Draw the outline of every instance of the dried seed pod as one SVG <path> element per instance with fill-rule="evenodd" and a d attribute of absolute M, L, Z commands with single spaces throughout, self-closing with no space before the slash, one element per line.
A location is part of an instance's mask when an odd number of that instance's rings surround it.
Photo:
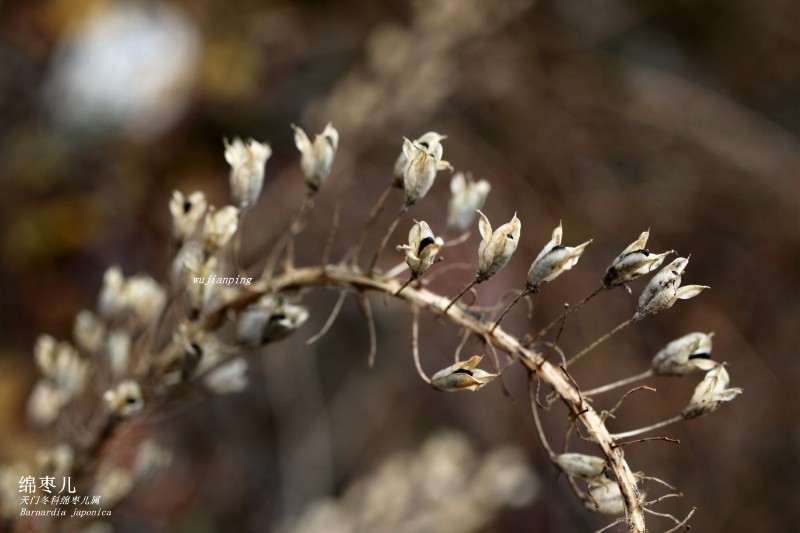
<path fill-rule="evenodd" d="M 67 476 L 72 469 L 74 458 L 74 453 L 72 448 L 66 444 L 61 444 L 52 448 L 41 449 L 36 452 L 36 461 L 41 473 L 56 477 Z"/>
<path fill-rule="evenodd" d="M 511 220 L 493 232 L 489 220 L 482 212 L 478 211 L 480 217 L 479 224 L 479 229 L 483 239 L 479 246 L 479 262 L 477 274 L 479 281 L 484 281 L 494 275 L 506 265 L 517 248 L 521 231 L 521 223 L 515 213 Z"/>
<path fill-rule="evenodd" d="M 176 242 L 180 244 L 186 241 L 194 232 L 200 219 L 202 218 L 206 210 L 207 204 L 205 194 L 200 191 L 196 191 L 185 197 L 180 191 L 175 190 L 169 203 L 169 208 L 172 218 L 172 234 Z"/>
<path fill-rule="evenodd" d="M 231 167 L 229 179 L 234 204 L 241 209 L 245 209 L 255 204 L 262 190 L 266 163 L 273 152 L 268 144 L 249 139 L 245 142 L 236 136 L 231 144 L 227 139 L 224 140 L 225 152 L 225 158 Z"/>
<path fill-rule="evenodd" d="M 416 279 L 432 266 L 444 242 L 441 237 L 435 237 L 428 224 L 424 221 L 420 222 L 415 221 L 409 233 L 408 244 L 396 246 L 398 251 L 405 251 L 405 259 L 412 273 L 412 277 Z"/>
<path fill-rule="evenodd" d="M 481 356 L 475 355 L 468 360 L 457 363 L 439 371 L 431 377 L 431 385 L 438 390 L 449 392 L 464 390 L 476 391 L 497 377 L 497 374 L 492 374 L 476 368 L 482 359 Z"/>
<path fill-rule="evenodd" d="M 121 381 L 114 389 L 107 390 L 102 397 L 113 414 L 122 417 L 129 417 L 141 411 L 144 407 L 144 401 L 140 386 L 136 381 L 130 380 Z"/>
<path fill-rule="evenodd" d="M 224 247 L 236 232 L 238 228 L 239 216 L 239 209 L 232 206 L 227 206 L 217 210 L 214 206 L 210 206 L 205 218 L 203 233 L 203 245 L 204 251 L 208 254 L 212 254 Z"/>
<path fill-rule="evenodd" d="M 115 330 L 110 333 L 106 342 L 106 353 L 109 368 L 113 377 L 118 378 L 122 377 L 128 369 L 132 340 L 131 336 L 127 331 L 121 330 Z"/>
<path fill-rule="evenodd" d="M 651 366 L 655 374 L 679 376 L 695 372 L 711 370 L 718 364 L 711 360 L 712 339 L 713 333 L 694 332 L 672 341 L 655 355 L 652 361 Z"/>
<path fill-rule="evenodd" d="M 49 426 L 56 420 L 62 408 L 67 402 L 64 394 L 55 383 L 47 379 L 40 379 L 36 384 L 28 400 L 27 409 L 27 414 L 29 419 L 33 425 L 41 427 Z"/>
<path fill-rule="evenodd" d="M 105 336 L 105 325 L 95 314 L 87 310 L 82 310 L 76 316 L 73 328 L 73 337 L 77 346 L 82 350 L 89 353 L 93 353 L 98 351 L 102 345 L 103 340 Z"/>
<path fill-rule="evenodd" d="M 245 345 L 259 345 L 284 339 L 294 332 L 307 321 L 309 314 L 307 309 L 303 306 L 290 303 L 270 295 L 266 295 L 256 303 L 248 307 L 239 315 L 236 326 L 236 333 L 237 341 Z"/>
<path fill-rule="evenodd" d="M 125 309 L 131 313 L 138 325 L 145 326 L 160 318 L 162 312 L 166 302 L 166 295 L 164 290 L 154 279 L 149 276 L 143 275 L 137 275 L 129 278 L 125 283 L 122 294 Z"/>
<path fill-rule="evenodd" d="M 443 147 L 439 142 L 432 147 L 426 149 L 422 144 L 404 139 L 403 151 L 407 159 L 404 174 L 405 206 L 411 206 L 424 197 L 433 185 L 437 172 L 446 169 L 453 169 L 447 161 L 442 161 Z"/>
<path fill-rule="evenodd" d="M 301 154 L 301 169 L 305 177 L 308 187 L 313 191 L 317 190 L 330 173 L 335 155 L 338 147 L 339 137 L 338 131 L 329 122 L 322 133 L 316 135 L 312 144 L 306 133 L 299 127 L 292 125 L 295 133 L 294 139 L 297 148 Z"/>
<path fill-rule="evenodd" d="M 34 351 L 35 360 L 42 375 L 53 383 L 61 393 L 62 406 L 83 391 L 88 377 L 89 367 L 88 362 L 82 359 L 76 349 L 67 342 L 56 342 L 50 335 L 41 335 L 37 341 Z"/>
<path fill-rule="evenodd" d="M 612 263 L 608 268 L 603 279 L 603 285 L 609 288 L 625 284 L 658 268 L 662 263 L 666 256 L 674 252 L 670 251 L 659 254 L 655 254 L 646 248 L 646 244 L 649 237 L 649 230 L 641 233 L 638 239 L 625 248 L 622 252 Z"/>
<path fill-rule="evenodd" d="M 242 357 L 237 357 L 221 365 L 208 373 L 203 379 L 203 383 L 213 392 L 217 394 L 228 394 L 242 391 L 247 388 L 248 382 L 247 374 L 248 364 Z"/>
<path fill-rule="evenodd" d="M 102 287 L 98 297 L 98 310 L 101 316 L 107 320 L 114 318 L 120 313 L 124 306 L 122 292 L 125 284 L 125 280 L 121 269 L 117 265 L 107 269 L 104 274 Z"/>
<path fill-rule="evenodd" d="M 187 261 L 184 267 L 184 281 L 186 293 L 191 307 L 196 313 L 201 314 L 206 310 L 214 306 L 220 291 L 220 285 L 215 282 L 217 278 L 217 268 L 218 262 L 216 257 L 212 256 L 203 261 L 201 257 L 195 255 L 187 257 Z"/>
<path fill-rule="evenodd" d="M 474 181 L 471 175 L 458 172 L 453 175 L 450 185 L 451 195 L 448 206 L 447 231 L 455 233 L 465 231 L 472 223 L 478 210 L 482 208 L 491 189 L 491 184 L 486 180 Z"/>
<path fill-rule="evenodd" d="M 578 453 L 565 453 L 556 455 L 554 462 L 562 471 L 568 475 L 585 479 L 590 480 L 597 478 L 604 473 L 606 466 L 606 462 L 604 458 Z"/>
<path fill-rule="evenodd" d="M 714 368 L 707 372 L 703 380 L 698 384 L 690 401 L 688 406 L 683 410 L 681 414 L 684 419 L 692 419 L 709 413 L 715 410 L 723 403 L 731 401 L 744 391 L 740 388 L 727 388 L 730 381 L 730 377 L 723 364 L 719 364 Z"/>
<path fill-rule="evenodd" d="M 399 188 L 404 188 L 404 176 L 406 167 L 408 163 L 408 157 L 403 149 L 395 162 L 393 174 L 393 186 Z M 436 150 L 436 146 L 448 136 L 439 134 L 437 132 L 429 131 L 413 141 L 429 151 Z"/>
<path fill-rule="evenodd" d="M 541 251 L 530 266 L 527 277 L 527 289 L 531 292 L 537 292 L 542 285 L 553 280 L 562 273 L 572 268 L 578 261 L 585 248 L 590 244 L 591 240 L 575 247 L 561 245 L 563 233 L 562 225 L 560 222 L 553 232 L 550 240 Z"/>
<path fill-rule="evenodd" d="M 112 507 L 128 494 L 129 494 L 134 485 L 134 479 L 130 472 L 126 469 L 119 467 L 105 467 L 98 472 L 95 478 L 95 482 L 91 490 L 91 494 L 98 495 L 105 506 Z"/>
<path fill-rule="evenodd" d="M 625 510 L 623 498 L 619 486 L 615 481 L 603 476 L 591 482 L 588 491 L 591 497 L 583 501 L 586 508 L 592 511 L 604 514 L 613 515 L 617 515 L 622 514 Z"/>
<path fill-rule="evenodd" d="M 638 321 L 648 316 L 670 308 L 679 299 L 690 299 L 709 287 L 705 286 L 695 285 L 680 287 L 682 275 L 688 263 L 688 258 L 679 257 L 663 268 L 653 277 L 640 295 L 636 312 L 634 316 L 634 321 Z"/>

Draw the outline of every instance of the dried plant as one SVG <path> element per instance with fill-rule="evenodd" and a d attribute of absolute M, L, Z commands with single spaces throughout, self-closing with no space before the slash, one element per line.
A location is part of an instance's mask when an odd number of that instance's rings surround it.
<path fill-rule="evenodd" d="M 448 229 L 462 231 L 477 213 L 481 240 L 474 277 L 455 298 L 436 292 L 426 271 L 435 271 L 440 249 L 449 245 L 425 221 L 411 224 L 408 243 L 396 247 L 405 254 L 405 264 L 386 273 L 376 263 L 407 210 L 425 197 L 439 171 L 450 166 L 442 159 L 444 135 L 431 132 L 414 141 L 405 139 L 391 185 L 368 217 L 352 250 L 339 261 L 331 261 L 329 242 L 318 265 L 296 267 L 293 247 L 316 195 L 329 177 L 339 143 L 339 134 L 330 123 L 312 143 L 302 129 L 293 126 L 308 192 L 283 236 L 273 247 L 259 276 L 245 273 L 239 265 L 237 244 L 246 211 L 256 209 L 270 146 L 253 140 L 225 142 L 225 157 L 229 163 L 232 205 L 219 208 L 208 206 L 203 192 L 174 193 L 169 203 L 175 245 L 171 273 L 163 285 L 143 274 L 126 278 L 119 267 L 111 267 L 105 274 L 96 313 L 83 310 L 75 317 L 74 344 L 43 335 L 33 350 L 41 376 L 28 401 L 30 423 L 43 428 L 54 427 L 60 419 L 81 420 L 92 429 L 89 439 L 58 443 L 42 453 L 40 472 L 63 472 L 115 502 L 168 461 L 169 454 L 148 440 L 140 444 L 136 460 L 127 464 L 109 464 L 100 453 L 113 435 L 136 420 L 165 414 L 191 396 L 240 392 L 247 384 L 247 353 L 296 333 L 310 316 L 302 298 L 309 288 L 334 288 L 342 293 L 323 330 L 308 342 L 319 340 L 334 323 L 347 293 L 358 297 L 370 333 L 372 365 L 379 345 L 368 294 L 377 293 L 407 303 L 412 315 L 411 354 L 422 380 L 440 392 L 476 391 L 496 385 L 511 365 L 523 368 L 528 373 L 532 416 L 547 454 L 588 510 L 620 517 L 608 527 L 624 523 L 630 532 L 646 532 L 646 514 L 672 519 L 674 532 L 687 523 L 693 511 L 682 520 L 653 509 L 661 500 L 679 495 L 675 489 L 652 500 L 646 500 L 642 484 L 656 480 L 632 469 L 625 456 L 624 447 L 653 439 L 625 440 L 676 421 L 704 416 L 739 395 L 742 389 L 728 387 L 730 377 L 723 364 L 710 359 L 711 334 L 693 333 L 669 344 L 654 357 L 651 370 L 583 392 L 568 369 L 619 330 L 671 307 L 677 300 L 693 298 L 707 287 L 696 285 L 680 286 L 689 259 L 678 257 L 651 278 L 630 318 L 576 354 L 565 354 L 557 344 L 565 318 L 600 293 L 623 285 L 658 268 L 669 252 L 655 255 L 645 247 L 649 230 L 624 249 L 602 276 L 599 288 L 534 335 L 521 338 L 504 331 L 499 323 L 514 303 L 496 318 L 459 300 L 476 285 L 496 278 L 513 257 L 521 236 L 522 221 L 516 216 L 493 231 L 488 218 L 479 211 L 491 187 L 457 173 L 453 179 Z M 673 419 L 615 434 L 605 424 L 631 393 L 650 387 L 637 387 L 625 393 L 611 409 L 599 411 L 592 400 L 597 396 L 652 375 L 682 376 L 704 371 L 705 375 L 687 406 Z M 480 338 L 495 367 L 492 372 L 478 368 L 485 354 L 459 360 L 462 342 L 454 364 L 427 377 L 420 359 L 419 316 L 424 312 L 457 326 L 465 337 Z M 451 484 L 469 471 L 471 503 L 433 502 L 414 530 L 429 531 L 439 522 L 456 520 L 458 513 L 481 511 L 475 502 L 492 492 L 486 487 L 504 483 L 502 470 L 518 463 L 486 458 L 480 467 L 459 463 L 466 471 L 443 477 Z M 410 491 L 421 481 L 390 474 L 399 467 L 392 462 L 364 486 L 285 527 L 287 531 L 305 531 L 322 516 L 335 516 L 347 531 L 347 520 L 370 524 L 369 489 L 395 483 Z M 541 292 L 546 284 L 574 269 L 590 240 L 574 247 L 563 246 L 561 223 L 530 267 L 524 289 L 515 300 Z M 390 225 L 367 267 L 361 266 L 359 254 L 385 200 L 401 184 L 404 192 L 403 207 Z M 571 413 L 561 453 L 552 451 L 539 417 L 558 401 Z M 2 469 L 3 511 L 13 519 L 15 507 L 7 502 L 18 497 L 13 478 L 26 469 L 18 463 Z M 596 446 L 595 455 L 569 452 L 569 438 L 573 433 Z M 454 459 L 449 451 L 430 458 L 436 468 Z M 557 324 L 561 326 L 553 339 L 545 337 Z M 403 513 L 402 501 L 398 500 L 396 513 Z M 480 527 L 482 517 L 470 521 Z M 542 401 L 542 388 L 550 392 Z"/>

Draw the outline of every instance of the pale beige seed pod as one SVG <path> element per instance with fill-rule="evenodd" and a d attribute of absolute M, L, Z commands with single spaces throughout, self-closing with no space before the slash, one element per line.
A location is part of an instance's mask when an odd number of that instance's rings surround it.
<path fill-rule="evenodd" d="M 570 476 L 577 477 L 588 480 L 596 479 L 603 474 L 606 468 L 606 463 L 605 459 L 595 456 L 578 453 L 564 453 L 556 455 L 554 462 L 563 472 Z"/>
<path fill-rule="evenodd" d="M 615 481 L 603 476 L 591 482 L 588 491 L 591 497 L 584 500 L 585 507 L 591 511 L 609 515 L 619 515 L 625 512 L 625 508 L 624 501 L 619 486 Z M 643 493 L 639 496 L 644 497 Z"/>
<path fill-rule="evenodd" d="M 404 177 L 405 169 L 408 163 L 408 158 L 404 150 L 402 150 L 395 162 L 393 173 L 393 186 L 399 188 L 404 188 Z M 436 132 L 429 131 L 413 141 L 418 144 L 423 148 L 430 151 L 436 150 L 441 141 L 447 138 L 447 135 L 442 135 Z"/>
<path fill-rule="evenodd" d="M 56 384 L 48 379 L 40 379 L 36 384 L 28 399 L 27 408 L 27 414 L 28 418 L 34 426 L 43 427 L 48 426 L 56 420 L 62 408 L 67 402 L 65 395 Z"/>
<path fill-rule="evenodd" d="M 222 248 L 227 244 L 238 229 L 239 215 L 239 209 L 233 206 L 227 206 L 217 210 L 214 206 L 210 206 L 208 213 L 206 214 L 203 232 L 203 245 L 204 251 L 208 254 L 214 253 Z"/>
<path fill-rule="evenodd" d="M 131 277 L 126 281 L 122 291 L 122 297 L 125 309 L 131 313 L 138 325 L 145 326 L 160 318 L 161 314 L 166 303 L 166 295 L 165 291 L 152 277 L 145 275 L 137 275 Z"/>
<path fill-rule="evenodd" d="M 132 340 L 130 333 L 124 330 L 114 330 L 108 336 L 106 343 L 106 349 L 105 351 L 108 362 L 108 366 L 114 378 L 120 378 L 127 372 L 129 365 Z"/>
<path fill-rule="evenodd" d="M 448 206 L 447 230 L 454 233 L 463 232 L 472 224 L 478 210 L 482 208 L 491 189 L 490 183 L 486 180 L 482 179 L 476 182 L 471 175 L 458 172 L 452 177 L 450 184 L 451 195 Z"/>
<path fill-rule="evenodd" d="M 138 383 L 132 380 L 126 380 L 119 383 L 115 388 L 107 390 L 104 394 L 103 398 L 110 411 L 116 415 L 122 417 L 129 417 L 141 411 L 144 407 L 144 401 L 141 389 Z"/>
<path fill-rule="evenodd" d="M 440 250 L 444 243 L 443 238 L 435 236 L 427 223 L 423 221 L 418 223 L 416 220 L 410 231 L 407 245 L 400 245 L 395 249 L 405 252 L 405 259 L 412 273 L 412 277 L 416 279 L 431 267 L 435 261 Z"/>
<path fill-rule="evenodd" d="M 688 405 L 681 414 L 684 419 L 692 419 L 713 412 L 723 403 L 731 401 L 744 391 L 740 388 L 727 388 L 730 381 L 730 376 L 723 364 L 718 364 L 716 367 L 708 371 L 702 381 L 698 384 Z"/>
<path fill-rule="evenodd" d="M 134 480 L 130 471 L 125 468 L 114 466 L 106 466 L 99 470 L 95 477 L 95 481 L 90 491 L 91 494 L 99 496 L 104 506 L 112 507 L 131 492 L 134 485 Z"/>
<path fill-rule="evenodd" d="M 173 452 L 156 443 L 154 439 L 149 439 L 140 445 L 132 468 L 132 472 L 137 482 L 145 481 L 149 480 L 172 464 L 173 458 Z"/>
<path fill-rule="evenodd" d="M 404 172 L 405 205 L 410 207 L 425 196 L 433 185 L 438 171 L 446 169 L 452 170 L 452 166 L 446 161 L 442 161 L 443 147 L 439 142 L 431 148 L 425 148 L 419 143 L 404 139 L 403 150 L 407 160 Z"/>
<path fill-rule="evenodd" d="M 237 357 L 219 366 L 204 376 L 203 381 L 204 385 L 213 392 L 217 394 L 227 394 L 239 392 L 245 390 L 248 384 L 247 370 L 248 366 L 247 361 L 240 357 Z"/>
<path fill-rule="evenodd" d="M 66 444 L 60 444 L 52 448 L 47 448 L 41 449 L 36 452 L 36 462 L 39 468 L 40 473 L 55 477 L 68 476 L 73 466 L 74 460 L 74 453 L 72 448 Z"/>
<path fill-rule="evenodd" d="M 483 360 L 481 356 L 475 355 L 466 361 L 460 362 L 450 366 L 435 373 L 431 379 L 431 385 L 438 390 L 447 392 L 451 392 L 465 390 L 476 391 L 496 378 L 497 374 L 489 373 L 475 367 Z"/>
<path fill-rule="evenodd" d="M 195 231 L 198 223 L 205 213 L 207 206 L 206 198 L 204 193 L 200 191 L 196 191 L 186 196 L 176 189 L 173 193 L 169 203 L 169 208 L 172 219 L 172 234 L 176 242 L 180 244 L 186 241 Z"/>
<path fill-rule="evenodd" d="M 515 214 L 509 222 L 502 225 L 493 232 L 489 219 L 479 210 L 479 228 L 482 240 L 479 246 L 479 262 L 477 274 L 479 282 L 490 278 L 506 265 L 517 248 L 521 231 L 521 223 Z"/>
<path fill-rule="evenodd" d="M 561 222 L 553 231 L 551 238 L 532 263 L 529 269 L 527 277 L 527 289 L 532 292 L 537 292 L 543 284 L 550 282 L 564 272 L 571 269 L 578 261 L 584 250 L 592 241 L 588 241 L 575 247 L 570 247 L 562 245 L 563 230 Z"/>
<path fill-rule="evenodd" d="M 710 370 L 719 364 L 711 360 L 712 338 L 714 333 L 693 332 L 670 342 L 656 354 L 652 361 L 651 366 L 655 374 L 662 375 L 682 376 L 691 373 Z"/>
<path fill-rule="evenodd" d="M 102 345 L 106 332 L 104 323 L 93 313 L 87 310 L 82 310 L 76 316 L 73 328 L 73 337 L 77 346 L 82 350 L 89 353 L 93 353 L 98 351 Z"/>
<path fill-rule="evenodd" d="M 125 279 L 119 266 L 114 266 L 107 269 L 104 274 L 102 287 L 98 297 L 98 310 L 100 314 L 104 319 L 109 320 L 116 317 L 120 313 L 124 307 L 124 302 L 122 297 L 122 293 L 125 283 Z"/>
<path fill-rule="evenodd" d="M 262 191 L 266 163 L 273 153 L 269 144 L 249 139 L 245 142 L 237 136 L 230 144 L 227 139 L 224 140 L 225 152 L 225 158 L 231 167 L 229 179 L 233 203 L 241 209 L 245 209 L 255 204 Z"/>
<path fill-rule="evenodd" d="M 175 255 L 172 263 L 171 276 L 171 281 L 174 289 L 177 293 L 188 287 L 186 283 L 194 281 L 188 277 L 188 273 L 197 269 L 197 265 L 203 264 L 203 252 L 202 245 L 195 240 L 184 243 Z"/>
<path fill-rule="evenodd" d="M 245 345 L 258 345 L 281 340 L 287 337 L 303 325 L 309 317 L 309 312 L 304 306 L 293 304 L 282 299 L 266 294 L 261 300 L 242 311 L 237 319 L 236 330 L 237 341 Z"/>
<path fill-rule="evenodd" d="M 709 287 L 697 285 L 681 287 L 681 277 L 688 263 L 688 258 L 679 257 L 659 271 L 650 281 L 641 294 L 638 302 L 638 306 L 634 316 L 634 322 L 672 307 L 677 300 L 684 300 L 692 298 Z"/>
<path fill-rule="evenodd" d="M 674 252 L 670 251 L 659 254 L 655 254 L 646 248 L 646 244 L 649 237 L 649 230 L 641 233 L 638 239 L 632 243 L 621 252 L 608 268 L 603 279 L 603 286 L 608 287 L 615 287 L 629 282 L 658 268 L 666 257 L 666 256 Z"/>
<path fill-rule="evenodd" d="M 308 187 L 313 191 L 317 190 L 330 173 L 338 146 L 339 138 L 338 132 L 329 122 L 323 131 L 315 136 L 313 143 L 302 129 L 294 125 L 292 127 L 295 133 L 294 138 L 296 146 L 301 154 L 301 169 L 305 177 Z"/>
<path fill-rule="evenodd" d="M 64 405 L 83 390 L 88 377 L 89 367 L 88 362 L 81 358 L 76 348 L 67 342 L 57 342 L 50 335 L 41 335 L 37 341 L 34 350 L 34 357 L 38 367 L 43 376 L 52 382 L 60 392 Z"/>
<path fill-rule="evenodd" d="M 187 296 L 191 307 L 195 312 L 200 314 L 214 306 L 220 294 L 221 286 L 215 282 L 217 278 L 217 270 L 218 261 L 216 257 L 212 256 L 203 261 L 201 257 L 194 256 L 187 261 L 185 268 L 184 281 Z"/>

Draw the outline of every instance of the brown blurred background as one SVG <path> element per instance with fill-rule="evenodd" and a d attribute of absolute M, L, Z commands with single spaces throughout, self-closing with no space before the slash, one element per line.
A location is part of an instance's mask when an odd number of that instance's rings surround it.
<path fill-rule="evenodd" d="M 588 388 L 644 370 L 654 353 L 672 339 L 692 331 L 715 331 L 713 357 L 728 362 L 733 384 L 746 394 L 712 415 L 664 430 L 682 444 L 650 443 L 628 449 L 631 466 L 677 485 L 685 496 L 662 507 L 680 516 L 696 505 L 696 531 L 788 531 L 796 527 L 800 441 L 797 356 L 800 283 L 800 4 L 784 0 L 623 1 L 433 0 L 426 2 L 222 1 L 118 2 L 95 0 L 7 1 L 0 4 L 0 228 L 0 459 L 31 458 L 32 446 L 54 441 L 27 428 L 24 403 L 36 376 L 30 350 L 40 331 L 68 339 L 76 311 L 93 306 L 105 267 L 118 263 L 126 273 L 149 272 L 160 278 L 168 263 L 168 197 L 173 189 L 203 189 L 218 206 L 229 198 L 221 138 L 239 135 L 269 141 L 273 149 L 261 202 L 244 228 L 246 257 L 256 263 L 304 194 L 289 124 L 319 132 L 330 119 L 341 133 L 339 156 L 298 243 L 299 265 L 315 263 L 337 204 L 343 208 L 334 253 L 341 258 L 389 177 L 403 137 L 434 130 L 447 134 L 444 159 L 493 183 L 485 211 L 496 226 L 517 212 L 523 224 L 521 246 L 507 269 L 477 290 L 480 304 L 494 304 L 505 292 L 522 286 L 527 267 L 562 219 L 566 245 L 594 239 L 578 266 L 535 296 L 531 321 L 520 305 L 503 326 L 519 335 L 534 331 L 596 287 L 609 261 L 644 229 L 651 228 L 650 249 L 692 255 L 683 283 L 711 285 L 711 290 L 618 335 L 576 367 L 575 378 Z M 331 333 L 310 349 L 303 342 L 321 327 L 337 295 L 323 291 L 307 296 L 313 316 L 297 336 L 254 357 L 248 392 L 211 401 L 152 427 L 177 457 L 166 474 L 124 501 L 112 517 L 118 531 L 268 531 L 324 495 L 336 495 L 394 451 L 418 449 L 427 436 L 444 427 L 465 432 L 479 451 L 503 442 L 523 446 L 542 480 L 535 502 L 494 518 L 484 531 L 593 531 L 610 521 L 584 511 L 546 461 L 527 410 L 523 376 L 511 370 L 505 380 L 513 402 L 495 384 L 476 394 L 437 394 L 422 383 L 412 369 L 409 310 L 373 296 L 380 345 L 376 370 L 366 370 L 367 328 L 352 297 Z M 699 377 L 648 381 L 659 393 L 640 393 L 627 402 L 609 426 L 618 431 L 670 417 L 682 409 Z M 568 322 L 561 342 L 572 353 L 629 316 L 643 283 L 638 281 L 631 297 L 620 289 L 600 296 Z M 422 361 L 429 373 L 448 364 L 460 335 L 446 324 L 423 320 Z M 449 177 L 442 173 L 430 195 L 409 214 L 443 230 Z M 446 263 L 474 262 L 478 238 L 475 231 L 467 244 L 445 251 Z M 472 274 L 455 269 L 431 286 L 452 295 Z M 560 446 L 565 414 L 556 409 L 545 417 L 552 443 Z M 381 264 L 389 268 L 402 259 L 390 249 Z M 401 224 L 391 244 L 402 243 L 410 223 Z M 651 518 L 653 531 L 669 527 Z"/>

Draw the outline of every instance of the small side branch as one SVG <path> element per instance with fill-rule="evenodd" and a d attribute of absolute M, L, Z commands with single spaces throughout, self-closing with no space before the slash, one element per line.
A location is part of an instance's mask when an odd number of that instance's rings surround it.
<path fill-rule="evenodd" d="M 347 291 L 341 290 L 338 298 L 330 315 L 320 331 L 315 335 L 306 341 L 306 345 L 310 345 L 316 342 L 326 334 L 332 326 L 340 312 L 347 295 Z"/>
<path fill-rule="evenodd" d="M 359 304 L 367 320 L 370 345 L 370 350 L 368 358 L 368 366 L 370 369 L 374 368 L 377 351 L 377 336 L 373 314 L 370 302 L 367 295 L 363 292 L 359 294 Z"/>
<path fill-rule="evenodd" d="M 446 314 L 451 307 L 465 294 L 475 286 L 478 282 L 479 278 L 477 277 L 466 285 L 450 302 L 444 309 L 443 313 Z"/>
<path fill-rule="evenodd" d="M 406 211 L 408 210 L 409 206 L 404 204 L 387 230 L 382 239 L 369 265 L 368 272 L 371 276 L 374 273 L 377 263 L 388 242 Z"/>
<path fill-rule="evenodd" d="M 680 414 L 671 418 L 645 427 L 636 429 L 621 433 L 613 434 L 611 436 L 614 440 L 632 437 L 638 435 L 657 429 L 661 428 L 684 419 Z"/>
<path fill-rule="evenodd" d="M 421 366 L 419 351 L 419 308 L 415 306 L 412 306 L 412 347 L 414 360 L 417 371 L 420 376 L 427 384 L 431 384 L 430 378 L 426 375 Z"/>
<path fill-rule="evenodd" d="M 291 219 L 289 226 L 285 250 L 284 267 L 284 271 L 290 271 L 294 269 L 294 244 L 295 238 L 301 230 L 303 219 L 313 206 L 313 199 L 315 191 L 309 188 L 300 206 Z"/>
<path fill-rule="evenodd" d="M 352 267 L 356 267 L 365 241 L 366 235 L 369 229 L 374 223 L 382 211 L 385 204 L 391 192 L 394 187 L 391 184 L 382 194 L 379 198 L 369 214 L 360 231 L 351 259 L 350 263 Z"/>
<path fill-rule="evenodd" d="M 562 314 L 554 319 L 536 334 L 533 340 L 534 342 L 546 333 L 562 320 L 566 319 L 567 315 L 578 310 L 600 293 L 607 288 L 604 286 L 600 286 L 600 287 L 580 301 L 573 306 L 567 306 Z"/>
<path fill-rule="evenodd" d="M 599 387 L 584 392 L 585 397 L 604 393 L 640 380 L 645 379 L 654 375 L 653 369 L 648 369 L 646 371 L 636 375 Z"/>
<path fill-rule="evenodd" d="M 527 287 L 520 292 L 509 305 L 505 309 L 499 317 L 491 328 L 490 333 L 493 333 L 496 328 L 497 328 L 508 313 L 518 302 L 522 298 L 533 292 Z"/>
<path fill-rule="evenodd" d="M 635 320 L 631 318 L 623 322 L 582 350 L 567 361 L 566 366 L 568 367 L 574 363 L 608 339 L 620 331 L 631 325 Z"/>

